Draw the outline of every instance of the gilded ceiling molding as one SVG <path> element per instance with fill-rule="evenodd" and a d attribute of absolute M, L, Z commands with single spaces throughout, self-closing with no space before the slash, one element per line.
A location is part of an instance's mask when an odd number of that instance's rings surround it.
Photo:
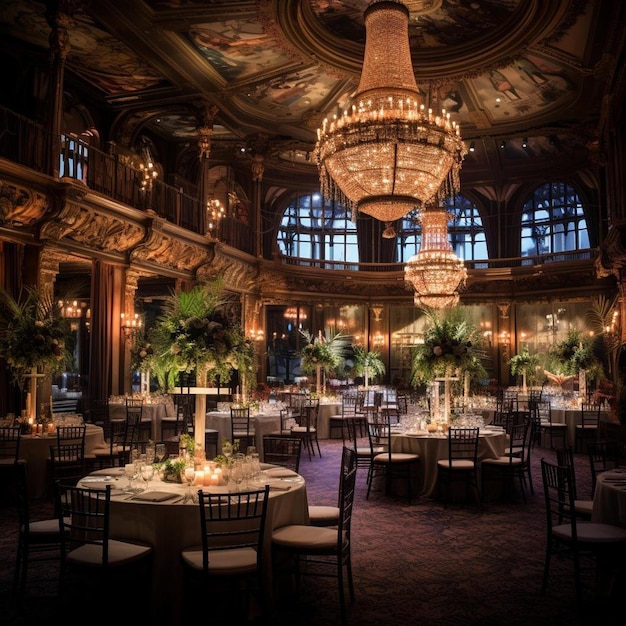
<path fill-rule="evenodd" d="M 42 219 L 51 208 L 50 198 L 32 189 L 15 185 L 6 181 L 0 180 L 0 225 L 16 227 L 27 227 Z"/>
<path fill-rule="evenodd" d="M 597 278 L 604 278 L 610 276 L 615 276 L 620 283 L 621 281 L 624 268 L 626 264 L 626 224 L 612 226 L 602 244 L 599 256 L 595 260 L 594 268 Z"/>
<path fill-rule="evenodd" d="M 238 259 L 228 256 L 222 255 L 217 251 L 211 261 L 197 268 L 196 275 L 197 280 L 201 282 L 207 282 L 215 279 L 220 276 L 228 286 L 229 290 L 244 291 L 249 292 L 256 286 L 258 269 L 255 266 Z"/>

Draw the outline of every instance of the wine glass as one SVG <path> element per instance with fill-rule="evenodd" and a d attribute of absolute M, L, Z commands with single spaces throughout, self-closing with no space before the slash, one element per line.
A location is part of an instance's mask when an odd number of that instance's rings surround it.
<path fill-rule="evenodd" d="M 124 489 L 125 492 L 134 493 L 135 489 L 133 486 L 133 480 L 135 477 L 136 472 L 135 469 L 135 463 L 128 463 L 124 465 L 124 475 L 128 478 L 128 483 Z"/>
<path fill-rule="evenodd" d="M 155 462 L 161 463 L 165 460 L 167 455 L 166 446 L 164 443 L 159 443 L 155 445 Z"/>
<path fill-rule="evenodd" d="M 149 484 L 154 475 L 155 469 L 153 463 L 145 463 L 141 468 L 141 477 L 145 483 L 146 491 L 149 487 Z"/>

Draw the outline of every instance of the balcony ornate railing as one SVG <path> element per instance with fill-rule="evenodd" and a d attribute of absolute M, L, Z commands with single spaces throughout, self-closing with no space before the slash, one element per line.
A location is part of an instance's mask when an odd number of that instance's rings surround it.
<path fill-rule="evenodd" d="M 153 180 L 150 189 L 142 189 L 143 174 L 128 155 L 116 153 L 115 145 L 111 144 L 108 154 L 77 137 L 65 134 L 61 136 L 58 162 L 51 165 L 52 151 L 52 136 L 42 125 L 0 106 L 0 157 L 36 171 L 50 175 L 58 167 L 59 177 L 81 181 L 90 189 L 120 203 L 141 210 L 151 209 L 159 216 L 190 231 L 201 234 L 205 233 L 204 208 L 200 199 L 194 195 L 158 179 Z M 254 254 L 254 234 L 250 226 L 230 217 L 225 217 L 219 227 L 216 237 L 231 246 L 248 253 Z M 195 192 L 195 186 L 189 183 L 188 188 Z"/>

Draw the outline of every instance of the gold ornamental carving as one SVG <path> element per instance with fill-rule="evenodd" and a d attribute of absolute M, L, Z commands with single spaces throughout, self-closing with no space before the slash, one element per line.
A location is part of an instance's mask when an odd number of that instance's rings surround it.
<path fill-rule="evenodd" d="M 29 226 L 43 218 L 50 209 L 50 203 L 49 198 L 33 190 L 17 186 L 0 180 L 0 224 L 5 225 L 10 225 L 14 227 L 22 227 Z"/>

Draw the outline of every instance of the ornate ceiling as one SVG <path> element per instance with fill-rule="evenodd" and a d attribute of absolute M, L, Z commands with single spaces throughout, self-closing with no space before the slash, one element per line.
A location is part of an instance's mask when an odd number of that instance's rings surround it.
<path fill-rule="evenodd" d="M 197 155 L 198 110 L 213 108 L 212 156 L 223 158 L 236 152 L 246 159 L 263 152 L 267 177 L 294 170 L 317 175 L 311 153 L 322 118 L 341 110 L 358 84 L 364 49 L 363 13 L 368 0 L 266 0 L 234 1 L 204 0 L 101 0 L 90 2 L 66 0 L 73 18 L 68 27 L 70 49 L 66 61 L 66 81 L 78 80 L 110 108 L 115 118 L 111 139 L 130 143 L 146 128 Z M 602 100 L 610 93 L 615 54 L 626 29 L 621 3 L 577 0 L 405 0 L 410 12 L 410 35 L 414 69 L 419 88 L 429 95 L 434 108 L 443 105 L 460 124 L 462 136 L 477 148 L 465 158 L 461 182 L 478 186 L 529 172 L 527 168 L 574 167 L 581 170 L 597 161 L 602 147 Z M 0 32 L 5 46 L 13 46 L 16 39 L 36 51 L 46 52 L 50 30 L 43 2 L 32 0 L 3 0 L 0 10 Z"/>

